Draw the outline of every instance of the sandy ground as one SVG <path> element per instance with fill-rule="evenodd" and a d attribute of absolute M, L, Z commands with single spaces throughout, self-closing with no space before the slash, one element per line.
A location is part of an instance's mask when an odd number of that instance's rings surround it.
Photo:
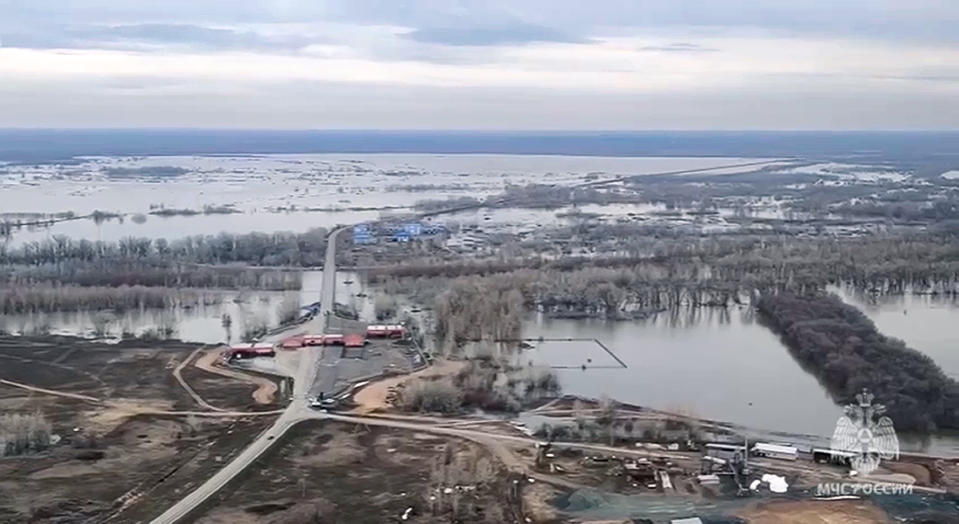
<path fill-rule="evenodd" d="M 465 366 L 465 362 L 444 360 L 437 359 L 433 365 L 422 370 L 406 375 L 391 377 L 371 383 L 354 395 L 354 401 L 358 406 L 353 412 L 364 414 L 379 410 L 383 410 L 388 408 L 387 398 L 390 388 L 398 385 L 414 378 L 420 378 L 453 375 Z"/>
<path fill-rule="evenodd" d="M 863 500 L 811 501 L 788 501 L 764 503 L 752 507 L 739 512 L 738 516 L 744 519 L 750 524 L 872 524 L 893 522 L 883 511 L 869 501 Z"/>
<path fill-rule="evenodd" d="M 256 385 L 257 388 L 252 395 L 255 402 L 262 405 L 273 403 L 277 388 L 276 383 L 265 378 L 254 375 L 244 373 L 215 365 L 220 357 L 221 350 L 212 350 L 210 351 L 203 351 L 200 356 L 196 361 L 194 365 L 198 368 L 208 372 L 231 378 Z"/>

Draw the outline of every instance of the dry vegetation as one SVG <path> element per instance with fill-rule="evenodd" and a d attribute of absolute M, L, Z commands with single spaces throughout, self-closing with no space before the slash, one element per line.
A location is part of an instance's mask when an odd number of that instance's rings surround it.
<path fill-rule="evenodd" d="M 18 455 L 42 451 L 50 445 L 52 429 L 51 423 L 39 411 L 29 414 L 16 414 L 18 413 L 0 415 L 0 457 Z"/>
<path fill-rule="evenodd" d="M 545 397 L 556 396 L 560 389 L 557 377 L 551 370 L 540 368 L 514 368 L 492 359 L 472 359 L 452 377 L 418 378 L 409 381 L 398 396 L 398 405 L 402 410 L 414 411 L 452 413 L 464 408 L 480 408 L 487 411 L 510 412 L 514 413 L 520 411 L 522 407 Z"/>

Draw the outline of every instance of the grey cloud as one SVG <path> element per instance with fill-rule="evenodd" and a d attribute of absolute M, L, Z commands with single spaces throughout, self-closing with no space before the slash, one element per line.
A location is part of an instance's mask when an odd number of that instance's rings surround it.
<path fill-rule="evenodd" d="M 497 27 L 437 27 L 417 29 L 405 36 L 411 39 L 421 42 L 460 46 L 483 46 L 513 44 L 525 44 L 535 42 L 548 42 L 581 43 L 586 40 L 564 32 L 543 26 L 521 23 Z"/>
<path fill-rule="evenodd" d="M 665 52 L 697 53 L 704 52 L 713 52 L 719 50 L 715 48 L 707 47 L 692 43 L 684 42 L 674 42 L 669 44 L 645 46 L 639 49 L 642 51 Z"/>
<path fill-rule="evenodd" d="M 50 47 L 74 44 L 77 36 L 62 28 L 102 26 L 130 28 L 116 31 L 109 42 L 117 42 L 124 32 L 128 41 L 175 43 L 170 37 L 177 32 L 192 45 L 270 49 L 294 49 L 301 43 L 292 38 L 287 41 L 238 29 L 246 24 L 294 23 L 303 24 L 389 25 L 410 28 L 406 41 L 427 45 L 472 46 L 520 44 L 537 41 L 575 42 L 615 35 L 645 36 L 676 34 L 675 38 L 693 38 L 697 35 L 761 33 L 871 39 L 892 42 L 918 41 L 938 43 L 959 43 L 959 2 L 939 0 L 805 0 L 800 2 L 741 0 L 562 0 L 433 0 L 404 1 L 388 0 L 201 0 L 166 0 L 159 2 L 96 0 L 0 0 L 0 34 L 9 46 Z"/>
<path fill-rule="evenodd" d="M 100 0 L 0 0 L 0 31 L 7 21 L 22 30 L 51 21 L 63 24 L 130 24 L 146 20 L 205 25 L 282 22 L 307 23 L 336 21 L 345 23 L 398 25 L 418 29 L 460 27 L 452 22 L 466 22 L 476 28 L 494 28 L 517 21 L 554 29 L 564 33 L 586 38 L 598 30 L 612 28 L 640 28 L 650 30 L 666 27 L 719 27 L 844 36 L 857 36 L 892 40 L 905 38 L 954 42 L 959 40 L 959 2 L 944 0 L 807 0 L 800 1 L 712 0 L 526 0 L 423 0 L 414 1 L 378 0 L 200 0 L 165 0 L 161 2 Z"/>
<path fill-rule="evenodd" d="M 242 31 L 185 24 L 140 24 L 138 25 L 125 25 L 103 28 L 100 36 L 109 39 L 164 43 L 180 43 L 219 48 L 290 49 L 299 49 L 314 42 L 311 39 L 294 35 L 272 36 L 249 31 Z"/>
<path fill-rule="evenodd" d="M 209 49 L 288 50 L 300 49 L 312 43 L 317 43 L 318 39 L 295 35 L 266 35 L 255 32 L 187 24 L 148 23 L 143 24 L 104 26 L 88 26 L 64 28 L 57 30 L 37 31 L 32 33 L 10 32 L 0 33 L 0 45 L 7 47 L 46 48 L 124 48 L 148 45 L 171 45 Z"/>

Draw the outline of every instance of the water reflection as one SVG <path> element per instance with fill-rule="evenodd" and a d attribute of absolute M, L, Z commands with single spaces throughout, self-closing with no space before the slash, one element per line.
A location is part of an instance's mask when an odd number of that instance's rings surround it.
<path fill-rule="evenodd" d="M 902 294 L 888 294 L 880 295 L 859 291 L 847 286 L 831 286 L 829 290 L 839 295 L 844 301 L 857 307 L 871 319 L 882 334 L 901 339 L 910 347 L 928 355 L 940 366 L 947 375 L 959 380 L 959 331 L 954 327 L 959 317 L 959 297 L 947 295 L 914 294 L 908 290 Z"/>
<path fill-rule="evenodd" d="M 538 316 L 524 324 L 524 336 L 599 339 L 629 366 L 625 369 L 591 368 L 585 357 L 581 359 L 586 369 L 557 369 L 564 392 L 597 398 L 604 395 L 626 402 L 663 409 L 681 411 L 705 418 L 734 422 L 752 427 L 801 433 L 830 435 L 841 412 L 818 382 L 798 365 L 775 334 L 756 322 L 753 308 L 683 308 L 654 316 L 644 321 L 553 320 Z M 582 345 L 553 346 L 553 351 L 563 352 L 562 362 L 569 362 L 569 352 L 580 353 Z"/>
<path fill-rule="evenodd" d="M 281 305 L 285 300 L 297 300 L 297 292 L 235 292 L 209 291 L 200 305 L 189 307 L 182 306 L 168 309 L 147 308 L 118 311 L 65 311 L 50 313 L 3 315 L 0 319 L 0 329 L 11 334 L 43 334 L 47 333 L 86 336 L 98 335 L 110 338 L 120 338 L 124 336 L 150 336 L 158 338 L 175 338 L 192 342 L 213 343 L 241 341 L 247 331 L 262 326 L 276 326 Z"/>

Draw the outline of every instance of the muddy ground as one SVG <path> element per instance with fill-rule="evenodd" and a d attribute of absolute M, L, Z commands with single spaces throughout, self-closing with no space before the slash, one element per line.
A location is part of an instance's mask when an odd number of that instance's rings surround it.
<path fill-rule="evenodd" d="M 205 524 L 221 524 L 309 522 L 398 522 L 409 507 L 412 522 L 515 522 L 520 509 L 517 494 L 521 492 L 510 476 L 484 447 L 468 441 L 416 432 L 329 422 L 312 421 L 301 424 L 290 431 L 281 443 L 255 464 L 237 481 L 219 494 L 194 522 Z"/>
<path fill-rule="evenodd" d="M 66 394 L 84 395 L 103 402 L 72 398 L 0 384 L 0 413 L 41 413 L 52 425 L 52 431 L 61 441 L 45 451 L 25 456 L 0 458 L 0 523 L 43 522 L 146 522 L 212 474 L 272 422 L 273 417 L 209 418 L 142 414 L 143 410 L 198 410 L 196 404 L 172 376 L 173 369 L 197 347 L 176 342 L 106 344 L 68 337 L 0 337 L 0 379 Z M 244 400 L 235 407 L 247 405 L 252 386 L 214 375 L 204 377 L 204 391 L 222 387 L 226 398 L 243 392 Z"/>

